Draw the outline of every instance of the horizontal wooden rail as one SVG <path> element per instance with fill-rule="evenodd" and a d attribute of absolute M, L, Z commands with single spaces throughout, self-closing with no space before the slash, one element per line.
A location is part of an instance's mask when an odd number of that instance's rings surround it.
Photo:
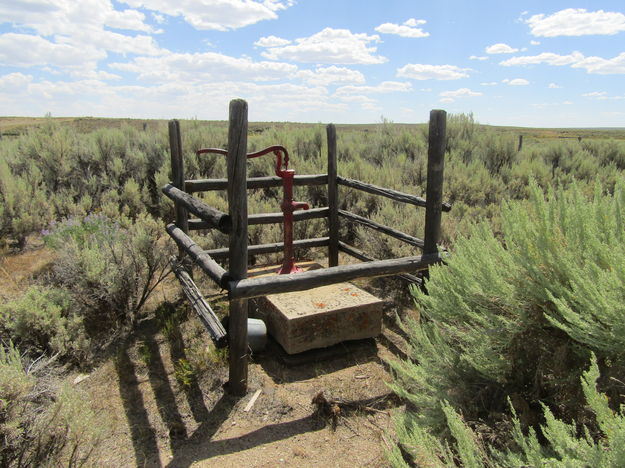
<path fill-rule="evenodd" d="M 185 180 L 185 190 L 190 193 L 205 191 L 220 190 L 225 190 L 227 187 L 227 179 L 202 179 L 198 180 Z M 283 183 L 283 179 L 276 176 L 269 176 L 265 177 L 247 178 L 247 188 L 252 189 L 276 187 L 282 187 Z M 294 175 L 294 186 L 323 185 L 327 184 L 327 174 L 320 174 L 316 175 Z"/>
<path fill-rule="evenodd" d="M 339 210 L 339 215 L 345 218 L 395 238 L 409 244 L 423 249 L 424 245 L 424 241 L 415 237 L 368 219 L 344 210 Z"/>
<path fill-rule="evenodd" d="M 223 326 L 208 303 L 205 299 L 188 273 L 182 268 L 181 264 L 174 259 L 172 262 L 172 268 L 182 287 L 184 293 L 214 342 L 217 348 L 224 348 L 227 344 L 227 334 Z"/>
<path fill-rule="evenodd" d="M 276 242 L 278 243 L 261 244 L 248 246 L 248 255 L 256 255 L 279 252 L 283 250 L 284 246 L 284 242 Z M 329 244 L 329 237 L 304 239 L 292 241 L 295 248 L 301 248 L 324 247 Z M 228 258 L 228 248 L 222 248 L 218 249 L 215 249 L 204 251 L 214 259 L 221 259 Z"/>
<path fill-rule="evenodd" d="M 227 272 L 207 254 L 180 229 L 174 223 L 167 225 L 166 230 L 179 247 L 186 252 L 197 265 L 214 281 L 221 287 L 225 288 L 230 278 Z"/>
<path fill-rule="evenodd" d="M 386 197 L 393 200 L 422 207 L 426 207 L 426 200 L 420 197 L 398 191 L 369 184 L 359 181 L 338 176 L 337 180 L 339 184 L 345 186 L 357 189 L 369 193 Z M 447 212 L 451 210 L 451 204 L 447 203 L 442 203 L 442 211 Z"/>
<path fill-rule="evenodd" d="M 378 260 L 367 255 L 363 252 L 339 240 L 339 250 L 353 257 L 365 262 L 372 261 Z M 405 273 L 403 274 L 398 274 L 397 276 L 409 282 L 421 285 L 422 283 L 422 279 L 414 275 Z"/>
<path fill-rule="evenodd" d="M 388 276 L 417 271 L 426 268 L 430 265 L 441 261 L 441 256 L 438 253 L 420 256 L 406 257 L 397 259 L 383 260 L 349 265 L 339 266 L 287 275 L 279 275 L 228 282 L 229 299 L 236 299 L 251 298 L 276 293 L 282 293 L 306 290 L 340 282 L 353 280 L 358 278 Z"/>
<path fill-rule="evenodd" d="M 260 214 L 248 215 L 248 225 L 283 223 L 284 217 L 283 213 L 264 213 Z M 293 213 L 294 221 L 298 221 L 321 218 L 327 218 L 329 211 L 328 207 L 320 207 L 307 210 L 297 211 Z M 202 220 L 196 219 L 189 219 L 188 224 L 190 230 L 208 229 L 212 228 L 209 224 Z"/>
<path fill-rule="evenodd" d="M 185 207 L 188 211 L 197 216 L 206 223 L 208 227 L 217 229 L 222 232 L 227 233 L 230 227 L 230 219 L 228 215 L 216 209 L 209 206 L 185 192 L 176 188 L 172 184 L 167 184 L 162 189 L 163 193 L 169 198 Z"/>

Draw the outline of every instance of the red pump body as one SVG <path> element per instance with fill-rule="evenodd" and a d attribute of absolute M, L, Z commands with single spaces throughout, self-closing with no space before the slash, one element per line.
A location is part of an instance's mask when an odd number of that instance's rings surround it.
<path fill-rule="evenodd" d="M 310 206 L 304 202 L 297 202 L 293 201 L 293 185 L 295 173 L 294 169 L 288 169 L 289 156 L 286 148 L 279 146 L 272 146 L 257 152 L 247 154 L 248 159 L 258 157 L 273 152 L 276 157 L 276 161 L 275 174 L 283 180 L 283 199 L 280 205 L 281 210 L 284 216 L 283 227 L 284 257 L 282 265 L 277 274 L 284 274 L 296 273 L 302 271 L 295 263 L 293 241 L 293 215 L 294 211 L 302 209 L 307 210 Z M 207 148 L 198 150 L 195 154 L 212 153 L 222 154 L 227 156 L 227 151 L 222 149 Z M 282 160 L 282 154 L 284 154 L 284 160 Z"/>

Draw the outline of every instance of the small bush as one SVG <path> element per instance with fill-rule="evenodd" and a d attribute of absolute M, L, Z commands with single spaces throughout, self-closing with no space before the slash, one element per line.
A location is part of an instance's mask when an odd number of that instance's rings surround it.
<path fill-rule="evenodd" d="M 150 294 L 169 271 L 168 262 L 169 244 L 161 243 L 162 227 L 147 215 L 140 215 L 134 223 L 122 216 L 117 222 L 102 216 L 89 216 L 81 220 L 71 219 L 55 225 L 45 238 L 48 244 L 57 249 L 59 255 L 53 267 L 52 282 L 67 291 L 71 297 L 74 314 L 80 316 L 89 335 L 96 335 L 102 332 L 109 333 L 136 322 Z"/>
<path fill-rule="evenodd" d="M 36 354 L 47 353 L 58 353 L 64 355 L 74 355 L 77 360 L 83 357 L 88 345 L 88 341 L 84 335 L 82 320 L 71 312 L 70 297 L 66 291 L 57 288 L 38 286 L 31 286 L 21 297 L 0 306 L 0 327 L 23 349 L 27 349 Z"/>
<path fill-rule="evenodd" d="M 471 427 L 479 424 L 494 427 L 507 410 L 509 397 L 523 427 L 537 426 L 549 413 L 544 410 L 544 403 L 557 418 L 574 419 L 579 425 L 588 424 L 583 392 L 579 385 L 581 370 L 591 352 L 596 354 L 604 379 L 623 379 L 625 375 L 624 331 L 625 315 L 625 248 L 623 222 L 625 218 L 625 184 L 621 180 L 613 195 L 604 193 L 599 186 L 592 197 L 584 197 L 579 189 L 554 191 L 546 197 L 534 183 L 529 201 L 509 204 L 502 210 L 502 236 L 497 238 L 485 222 L 473 229 L 471 238 L 459 238 L 446 266 L 431 268 L 428 295 L 417 290 L 413 292 L 421 310 L 422 322 L 411 321 L 403 324 L 411 339 L 412 360 L 392 363 L 396 378 L 392 388 L 419 410 L 405 421 L 407 431 L 426 441 L 426 434 L 448 437 L 451 433 L 449 409 L 454 408 Z M 604 388 L 614 409 L 623 401 L 623 395 L 613 384 Z M 449 406 L 441 406 L 440 401 L 447 401 Z"/>
<path fill-rule="evenodd" d="M 95 415 L 90 409 L 88 400 L 82 394 L 68 386 L 55 387 L 52 391 L 44 391 L 41 387 L 49 389 L 51 383 L 25 371 L 21 361 L 19 351 L 11 344 L 8 348 L 0 347 L 0 436 L 2 440 L 0 447 L 0 466 L 24 467 L 39 466 L 81 466 L 94 461 L 102 442 L 108 431 L 108 426 L 105 417 Z"/>
<path fill-rule="evenodd" d="M 594 419 L 593 423 L 597 429 L 594 438 L 588 426 L 569 423 L 555 417 L 549 408 L 543 404 L 544 423 L 539 426 L 540 434 L 532 428 L 525 432 L 514 409 L 510 403 L 512 418 L 510 435 L 512 439 L 511 448 L 502 450 L 482 440 L 477 432 L 468 426 L 460 414 L 445 400 L 440 405 L 451 437 L 449 443 L 444 443 L 419 424 L 409 415 L 400 415 L 396 420 L 400 443 L 404 450 L 405 455 L 397 448 L 389 451 L 389 458 L 393 467 L 407 467 L 406 455 L 418 466 L 452 467 L 459 466 L 476 468 L 493 467 L 507 467 L 514 468 L 524 466 L 540 467 L 545 466 L 580 467 L 622 467 L 625 459 L 625 410 L 614 411 L 609 407 L 607 396 L 596 389 L 600 374 L 596 359 L 593 353 L 589 369 L 581 376 L 581 385 L 586 403 Z"/>

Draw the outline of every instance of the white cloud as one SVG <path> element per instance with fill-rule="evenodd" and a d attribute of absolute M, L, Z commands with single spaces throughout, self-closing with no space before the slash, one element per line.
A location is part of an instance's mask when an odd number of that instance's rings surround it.
<path fill-rule="evenodd" d="M 310 37 L 295 39 L 296 44 L 270 48 L 262 53 L 263 57 L 273 60 L 292 60 L 301 62 L 335 64 L 379 64 L 388 61 L 385 57 L 374 55 L 377 50 L 376 46 L 369 46 L 370 43 L 376 43 L 380 41 L 379 36 L 362 33 L 353 33 L 346 29 L 326 28 Z"/>
<path fill-rule="evenodd" d="M 421 80 L 427 80 L 431 79 L 440 80 L 454 80 L 469 77 L 468 73 L 469 69 L 464 69 L 451 65 L 441 65 L 415 64 L 407 64 L 397 70 L 397 76 L 400 77 Z"/>
<path fill-rule="evenodd" d="M 522 86 L 529 85 L 529 81 L 525 79 L 520 78 L 516 78 L 516 79 L 509 80 L 511 79 L 506 79 L 502 80 L 502 82 L 512 86 Z"/>
<path fill-rule="evenodd" d="M 480 85 L 485 86 L 495 86 L 499 84 L 498 82 L 483 82 L 481 83 L 480 84 Z"/>
<path fill-rule="evenodd" d="M 461 88 L 456 90 L 450 91 L 445 91 L 438 94 L 442 97 L 450 98 L 467 97 L 472 97 L 481 96 L 484 94 L 480 92 L 475 92 L 468 88 Z"/>
<path fill-rule="evenodd" d="M 504 43 L 496 43 L 485 48 L 485 52 L 489 54 L 507 54 L 514 53 L 519 51 L 519 49 L 514 48 Z"/>
<path fill-rule="evenodd" d="M 106 53 L 89 46 L 80 47 L 70 44 L 60 44 L 49 41 L 39 36 L 26 34 L 7 33 L 0 35 L 0 64 L 11 66 L 25 67 L 51 65 L 57 67 L 84 68 L 94 68 L 97 61 L 106 57 Z"/>
<path fill-rule="evenodd" d="M 396 92 L 407 92 L 412 90 L 412 85 L 408 82 L 385 81 L 376 86 L 356 86 L 350 85 L 341 87 L 336 90 L 335 96 L 360 95 L 374 94 Z"/>
<path fill-rule="evenodd" d="M 25 75 L 21 73 L 17 72 L 18 73 L 11 73 L 6 75 L 0 76 L 0 88 L 3 92 L 8 93 L 16 93 L 26 88 L 31 81 L 32 83 L 33 77 L 30 75 Z"/>
<path fill-rule="evenodd" d="M 337 83 L 353 83 L 360 84 L 365 82 L 365 77 L 361 72 L 343 67 L 329 66 L 331 67 L 318 67 L 314 70 L 303 70 L 297 73 L 297 77 L 311 85 L 318 85 L 325 86 Z"/>
<path fill-rule="evenodd" d="M 18 33 L 8 33 L 0 35 L 0 62 L 10 66 L 33 67 L 46 67 L 52 71 L 69 67 L 74 76 L 90 77 L 105 76 L 106 72 L 97 72 L 97 62 L 107 57 L 107 52 L 126 54 L 156 55 L 162 52 L 152 37 L 146 34 L 133 35 L 109 30 L 108 28 L 156 33 L 151 26 L 145 23 L 145 15 L 137 10 L 127 9 L 120 11 L 115 9 L 109 0 L 66 1 L 62 0 L 16 0 L 9 3 L 0 3 L 0 23 L 9 21 Z M 113 79 L 114 75 L 108 74 L 105 79 Z M 22 32 L 26 30 L 33 30 L 29 35 Z"/>
<path fill-rule="evenodd" d="M 612 59 L 606 59 L 599 57 L 591 56 L 593 57 L 586 57 L 578 61 L 571 66 L 574 68 L 580 68 L 585 69 L 588 73 L 605 75 L 612 74 L 625 74 L 625 51 Z"/>
<path fill-rule="evenodd" d="M 550 83 L 548 86 L 549 89 L 559 89 L 562 87 L 560 86 L 555 83 Z"/>
<path fill-rule="evenodd" d="M 120 0 L 135 8 L 143 8 L 171 16 L 180 16 L 193 27 L 200 30 L 214 30 L 225 31 L 240 28 L 254 24 L 264 20 L 270 20 L 277 19 L 277 12 L 291 6 L 292 1 L 266 0 L 261 2 L 253 0 L 178 0 L 174 2 L 167 0 Z"/>
<path fill-rule="evenodd" d="M 398 35 L 402 37 L 413 38 L 419 38 L 428 37 L 430 34 L 417 26 L 425 24 L 426 20 L 418 20 L 414 18 L 410 18 L 401 25 L 393 23 L 384 23 L 376 27 L 375 30 L 380 33 L 387 34 Z"/>
<path fill-rule="evenodd" d="M 206 52 L 202 53 L 168 53 L 158 57 L 137 57 L 132 62 L 116 63 L 109 64 L 111 68 L 129 72 L 136 73 L 140 79 L 161 83 L 181 80 L 191 83 L 205 83 L 209 81 L 230 80 L 242 80 L 259 81 L 282 80 L 293 77 L 298 69 L 296 65 L 280 62 L 271 62 L 267 61 L 255 62 L 248 58 L 237 58 L 213 52 Z"/>
<path fill-rule="evenodd" d="M 259 84 L 248 82 L 215 82 L 200 84 L 178 82 L 147 86 L 110 85 L 97 80 L 87 80 L 52 82 L 46 81 L 26 83 L 23 77 L 0 77 L 0 83 L 8 82 L 25 83 L 10 91 L 0 85 L 0 100 L 3 104 L 3 112 L 12 115 L 41 115 L 49 111 L 56 116 L 68 116 L 85 115 L 87 108 L 89 115 L 108 117 L 152 118 L 188 118 L 194 115 L 206 119 L 227 119 L 228 104 L 231 99 L 244 96 L 250 107 L 250 120 L 265 121 L 303 120 L 308 121 L 321 121 L 329 113 L 341 113 L 347 110 L 348 104 L 331 100 L 325 88 L 290 84 Z"/>
<path fill-rule="evenodd" d="M 262 37 L 253 44 L 260 47 L 274 47 L 283 46 L 291 43 L 291 41 L 271 35 L 266 37 Z"/>
<path fill-rule="evenodd" d="M 617 56 L 609 59 L 594 56 L 586 57 L 581 53 L 576 51 L 568 55 L 560 55 L 553 53 L 544 53 L 534 56 L 524 56 L 514 57 L 499 63 L 504 66 L 525 65 L 546 64 L 556 66 L 562 66 L 569 65 L 573 68 L 579 68 L 584 69 L 590 74 L 599 74 L 603 75 L 616 74 L 625 74 L 625 51 Z"/>
<path fill-rule="evenodd" d="M 594 35 L 612 35 L 625 30 L 625 15 L 618 12 L 605 12 L 601 10 L 590 12 L 584 9 L 579 9 L 569 8 L 547 16 L 543 14 L 534 15 L 525 21 L 530 25 L 530 33 L 535 36 L 546 37 L 571 36 Z"/>
<path fill-rule="evenodd" d="M 540 41 L 532 40 L 530 42 L 531 45 L 536 46 L 541 44 L 541 42 Z"/>
<path fill-rule="evenodd" d="M 454 101 L 454 99 L 450 97 L 444 97 L 446 98 L 441 98 L 440 101 L 442 103 L 453 103 Z"/>
<path fill-rule="evenodd" d="M 375 100 L 367 96 L 363 95 L 339 95 L 341 96 L 337 96 L 340 100 L 344 102 L 365 103 L 371 103 L 376 102 Z"/>
<path fill-rule="evenodd" d="M 153 12 L 152 11 L 152 16 L 154 20 L 157 24 L 161 24 L 161 25 L 166 23 L 166 19 L 163 15 Z"/>
<path fill-rule="evenodd" d="M 485 61 L 489 59 L 489 57 L 485 56 L 477 56 L 473 55 L 468 58 L 471 60 Z"/>
<path fill-rule="evenodd" d="M 583 54 L 576 51 L 568 55 L 563 55 L 547 52 L 532 56 L 524 56 L 514 57 L 500 62 L 500 65 L 507 66 L 523 65 L 542 64 L 554 65 L 555 66 L 571 65 L 578 62 L 584 58 Z"/>
<path fill-rule="evenodd" d="M 129 9 L 121 11 L 115 10 L 110 0 L 67 1 L 63 0 L 13 0 L 9 2 L 0 2 L 0 22 L 5 22 L 22 25 L 34 29 L 37 33 L 45 36 L 60 35 L 71 37 L 80 30 L 84 31 L 103 30 L 104 26 L 153 33 L 152 27 L 144 22 L 145 15 L 138 11 Z"/>

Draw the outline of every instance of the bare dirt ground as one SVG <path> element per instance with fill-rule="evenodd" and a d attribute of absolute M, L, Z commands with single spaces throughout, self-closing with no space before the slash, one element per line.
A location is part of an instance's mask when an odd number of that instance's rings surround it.
<path fill-rule="evenodd" d="M 380 338 L 341 344 L 324 351 L 310 351 L 292 359 L 272 341 L 264 352 L 254 356 L 249 369 L 249 393 L 240 399 L 224 393 L 223 385 L 227 380 L 227 366 L 223 357 L 216 353 L 207 334 L 192 313 L 182 314 L 179 320 L 163 322 L 163 314 L 150 313 L 125 342 L 119 345 L 116 353 L 86 375 L 74 373 L 66 378 L 90 395 L 93 407 L 112 428 L 112 434 L 105 442 L 98 459 L 98 466 L 184 467 L 193 466 L 271 467 L 276 466 L 319 467 L 387 466 L 384 451 L 392 441 L 392 414 L 403 409 L 402 403 L 389 391 L 386 382 L 390 379 L 384 361 L 401 355 L 402 342 L 389 319 Z M 51 256 L 45 249 L 38 248 L 1 258 L 0 287 L 5 299 L 17 293 L 50 262 Z M 171 310 L 185 310 L 180 301 L 180 292 L 173 279 L 158 290 L 154 302 L 169 305 Z M 181 379 L 180 361 L 196 361 L 198 356 L 214 360 L 200 373 Z M 324 407 L 327 413 L 311 402 L 320 391 L 327 400 L 338 402 L 337 407 Z M 246 408 L 259 389 L 260 393 L 250 409 Z"/>

